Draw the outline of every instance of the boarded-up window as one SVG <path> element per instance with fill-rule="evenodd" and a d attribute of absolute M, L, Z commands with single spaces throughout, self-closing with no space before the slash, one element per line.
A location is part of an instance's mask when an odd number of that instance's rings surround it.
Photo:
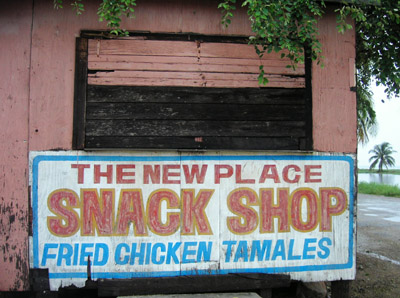
<path fill-rule="evenodd" d="M 163 149 L 226 149 L 255 150 L 298 150 L 311 149 L 311 100 L 305 66 L 299 67 L 295 70 L 286 67 L 290 61 L 281 59 L 278 53 L 266 54 L 261 60 L 256 54 L 253 47 L 246 44 L 227 42 L 214 42 L 158 40 L 139 40 L 135 39 L 115 40 L 86 39 L 80 38 L 77 47 L 77 74 L 75 95 L 76 111 L 74 130 L 75 147 L 91 149 L 106 148 Z M 258 84 L 260 64 L 264 66 L 269 82 L 265 87 Z"/>

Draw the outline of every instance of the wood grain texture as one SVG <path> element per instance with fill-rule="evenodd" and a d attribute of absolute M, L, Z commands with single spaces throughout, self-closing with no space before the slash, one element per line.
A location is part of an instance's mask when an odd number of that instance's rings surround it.
<path fill-rule="evenodd" d="M 89 40 L 88 49 L 88 68 L 87 109 L 85 125 L 86 148 L 212 149 L 297 150 L 306 148 L 309 143 L 309 137 L 307 116 L 311 109 L 305 89 L 305 68 L 303 64 L 295 70 L 287 67 L 289 63 L 288 59 L 281 59 L 281 53 L 266 53 L 261 59 L 255 52 L 254 47 L 244 43 L 233 43 L 228 41 L 172 40 L 153 40 L 143 36 L 119 40 Z M 260 88 L 258 78 L 261 64 L 269 81 L 267 88 Z"/>
<path fill-rule="evenodd" d="M 93 39 L 89 40 L 89 53 L 88 62 L 89 76 L 88 80 L 89 84 L 102 85 L 147 86 L 177 86 L 238 88 L 251 87 L 255 88 L 259 87 L 258 78 L 261 66 L 263 66 L 265 74 L 270 81 L 267 87 L 298 88 L 305 88 L 305 69 L 303 65 L 295 69 L 289 68 L 290 62 L 287 58 L 281 59 L 281 53 L 266 53 L 261 59 L 256 53 L 254 47 L 247 44 L 223 42 L 213 42 L 166 40 L 139 40 L 135 38 L 120 40 L 107 40 Z"/>
<path fill-rule="evenodd" d="M 150 120 L 154 119 L 167 120 L 214 120 L 217 114 L 219 120 L 263 121 L 268 120 L 279 120 L 284 121 L 289 119 L 299 121 L 303 120 L 305 116 L 304 106 L 298 105 L 266 105 L 231 104 L 229 105 L 217 103 L 200 104 L 194 103 L 190 105 L 183 103 L 160 103 L 156 105 L 152 103 L 105 103 L 101 104 L 95 103 L 91 103 L 87 105 L 88 111 L 86 117 L 87 120 L 104 120 L 108 119 L 123 120 Z"/>
<path fill-rule="evenodd" d="M 29 135 L 34 133 L 35 126 L 30 125 L 29 107 L 31 103 L 30 69 L 31 61 L 31 28 L 33 13 L 33 1 L 19 1 L 17 2 L 2 2 L 3 6 L 0 12 L 0 38 L 1 42 L 0 53 L 0 62 L 1 68 L 0 79 L 0 124 L 2 128 L 0 135 L 1 144 L 0 165 L 0 258 L 0 291 L 29 291 L 29 249 L 28 240 L 29 222 L 28 179 L 29 167 L 27 158 L 30 148 Z"/>
<path fill-rule="evenodd" d="M 86 136 L 93 136 L 145 136 L 210 136 L 219 137 L 226 136 L 241 137 L 239 136 L 254 137 L 270 136 L 279 137 L 305 137 L 304 129 L 305 121 L 288 121 L 284 122 L 272 121 L 220 121 L 216 120 L 208 121 L 168 120 L 152 120 L 87 120 L 86 125 Z"/>
<path fill-rule="evenodd" d="M 90 84 L 114 86 L 114 85 L 127 86 L 155 86 L 178 87 L 186 87 L 190 86 L 197 87 L 230 88 L 259 88 L 260 86 L 257 80 L 257 75 L 254 75 L 254 80 L 207 80 L 206 77 L 192 80 L 190 79 L 180 79 L 168 78 L 164 79 L 154 78 L 89 78 L 88 83 Z M 268 87 L 273 88 L 304 88 L 304 79 L 291 78 L 280 76 L 265 76 L 269 79 Z"/>
<path fill-rule="evenodd" d="M 211 149 L 298 150 L 304 147 L 304 141 L 309 137 L 306 133 L 306 122 L 307 108 L 304 89 L 257 89 L 245 88 L 241 89 L 173 87 L 134 87 L 114 86 L 110 87 L 89 85 L 85 129 L 86 139 L 85 148 L 92 148 L 202 149 Z"/>
<path fill-rule="evenodd" d="M 255 105 L 259 104 L 282 105 L 305 105 L 305 89 L 296 89 L 242 88 L 238 89 L 216 88 L 189 88 L 167 87 L 136 87 L 114 86 L 105 86 L 87 85 L 87 102 L 105 102 L 114 103 L 118 102 L 133 103 L 147 102 L 154 103 L 163 103 L 167 102 L 174 103 L 199 103 L 242 104 Z"/>
<path fill-rule="evenodd" d="M 325 66 L 323 69 L 314 62 L 312 70 L 313 78 L 312 92 L 313 94 L 313 146 L 316 151 L 357 153 L 357 136 L 356 132 L 357 122 L 357 109 L 356 94 L 350 90 L 354 77 L 352 73 L 354 58 L 355 60 L 355 31 L 349 30 L 342 34 L 338 33 L 335 26 L 336 19 L 333 7 L 330 7 L 323 19 L 318 24 L 318 28 L 321 36 L 320 40 L 323 45 L 324 61 Z"/>

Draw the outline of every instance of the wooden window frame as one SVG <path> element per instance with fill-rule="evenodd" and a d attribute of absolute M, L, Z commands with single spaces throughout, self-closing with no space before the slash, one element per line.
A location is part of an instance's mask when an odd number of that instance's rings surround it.
<path fill-rule="evenodd" d="M 80 37 L 76 38 L 76 50 L 74 96 L 73 136 L 72 144 L 74 149 L 78 150 L 82 150 L 103 149 L 101 148 L 86 148 L 85 144 L 86 110 L 87 97 L 88 77 L 88 39 L 99 38 L 106 35 L 102 32 L 87 31 L 82 33 Z M 306 107 L 305 132 L 306 136 L 302 139 L 298 149 L 276 148 L 276 150 L 295 151 L 309 151 L 313 150 L 312 125 L 312 88 L 311 84 L 312 80 L 312 61 L 308 54 L 305 58 L 305 93 Z M 158 34 L 132 33 L 132 35 L 152 40 L 200 40 L 210 42 L 222 42 L 247 43 L 247 37 L 215 36 L 192 35 L 182 34 Z M 231 149 L 225 148 L 221 150 L 253 150 L 244 148 L 235 148 Z M 309 52 L 306 47 L 305 53 Z M 138 148 L 128 148 L 133 150 Z M 168 148 L 170 150 L 174 150 L 174 148 Z M 177 151 L 181 148 L 175 148 Z M 122 150 L 127 148 L 119 148 Z M 264 150 L 272 150 L 267 148 Z M 213 148 L 212 150 L 218 150 Z M 254 149 L 259 151 L 260 149 Z"/>

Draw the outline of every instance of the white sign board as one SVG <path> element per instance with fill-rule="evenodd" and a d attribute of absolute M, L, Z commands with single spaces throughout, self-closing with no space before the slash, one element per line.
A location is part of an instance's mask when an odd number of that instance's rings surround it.
<path fill-rule="evenodd" d="M 353 279 L 355 274 L 354 169 L 354 158 L 348 155 L 294 154 L 273 155 L 249 153 L 146 153 L 140 152 L 111 154 L 70 151 L 66 152 L 32 152 L 30 157 L 33 217 L 32 268 L 48 268 L 52 288 L 73 283 L 81 286 L 87 278 L 88 258 L 92 278 L 118 278 L 151 277 L 204 274 L 251 273 L 287 273 L 294 279 L 307 281 Z"/>

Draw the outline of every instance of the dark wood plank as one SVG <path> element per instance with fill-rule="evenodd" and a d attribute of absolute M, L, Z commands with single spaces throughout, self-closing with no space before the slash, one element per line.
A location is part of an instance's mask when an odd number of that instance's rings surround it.
<path fill-rule="evenodd" d="M 312 138 L 313 131 L 312 102 L 312 64 L 311 51 L 310 47 L 305 47 L 305 84 L 306 82 L 305 96 L 304 96 L 306 103 L 306 115 L 305 119 L 306 123 L 306 136 L 307 136 L 304 140 L 304 145 L 299 149 L 304 150 L 313 150 L 313 136 Z"/>
<path fill-rule="evenodd" d="M 97 149 L 101 148 L 106 149 L 130 149 L 134 148 L 139 149 L 176 149 L 199 150 L 237 149 L 244 150 L 299 150 L 299 142 L 297 138 L 285 137 L 287 138 L 270 138 L 228 137 L 204 137 L 200 138 L 190 137 L 116 137 L 112 136 L 108 137 L 89 137 L 86 137 L 85 147 L 88 149 Z"/>
<path fill-rule="evenodd" d="M 43 269 L 41 268 L 31 268 L 29 272 L 30 283 L 32 291 L 46 291 L 50 290 L 49 276 L 49 272 L 48 268 Z"/>
<path fill-rule="evenodd" d="M 167 102 L 174 103 L 222 103 L 231 104 L 235 103 L 256 104 L 272 104 L 276 105 L 285 104 L 305 104 L 305 88 L 290 89 L 280 88 L 236 88 L 238 89 L 224 88 L 164 87 L 145 87 L 123 86 L 110 86 L 88 85 L 87 94 L 88 102 L 129 102 L 133 103 L 138 102 L 163 103 Z"/>
<path fill-rule="evenodd" d="M 196 136 L 200 137 L 205 136 L 222 137 L 220 136 L 243 137 L 264 137 L 268 136 L 273 137 L 305 137 L 304 121 L 215 121 L 198 121 L 176 120 L 86 120 L 86 135 L 89 136 L 179 136 Z"/>
<path fill-rule="evenodd" d="M 88 57 L 88 40 L 85 38 L 76 38 L 76 56 L 75 61 L 74 102 L 73 134 L 73 138 L 72 143 L 74 149 L 83 149 L 85 140 L 85 124 L 86 102 L 87 73 Z"/>
<path fill-rule="evenodd" d="M 272 120 L 301 120 L 305 118 L 305 106 L 301 105 L 260 105 L 238 104 L 196 104 L 174 103 L 160 103 L 156 104 L 150 103 L 87 103 L 87 114 L 86 118 L 89 120 L 102 119 L 149 120 L 153 119 L 168 120 L 238 120 L 249 121 Z"/>
<path fill-rule="evenodd" d="M 98 279 L 98 293 L 100 297 L 109 296 L 148 295 L 167 294 L 182 294 L 224 292 L 247 291 L 261 290 L 266 289 L 288 287 L 290 284 L 290 277 L 287 275 L 259 274 L 255 273 L 242 275 L 238 274 L 203 276 L 184 276 L 172 277 L 150 278 L 139 278 L 114 280 L 106 279 Z"/>
<path fill-rule="evenodd" d="M 352 281 L 346 280 L 341 280 L 339 281 L 335 281 L 331 282 L 331 297 L 334 298 L 350 298 L 350 282 Z"/>

